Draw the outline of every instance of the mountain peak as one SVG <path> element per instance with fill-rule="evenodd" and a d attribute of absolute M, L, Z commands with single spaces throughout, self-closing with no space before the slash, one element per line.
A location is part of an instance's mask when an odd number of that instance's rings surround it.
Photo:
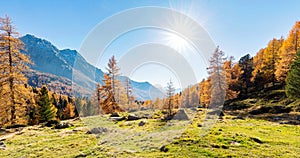
<path fill-rule="evenodd" d="M 56 52 L 59 50 L 50 42 L 44 39 L 42 39 L 30 34 L 26 34 L 25 36 L 20 37 L 20 41 L 21 39 L 25 45 L 29 47 L 34 47 L 43 49 L 52 50 Z"/>

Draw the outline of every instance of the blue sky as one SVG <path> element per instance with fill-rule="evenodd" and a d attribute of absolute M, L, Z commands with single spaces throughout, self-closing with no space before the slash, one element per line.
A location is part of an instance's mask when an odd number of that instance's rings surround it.
<path fill-rule="evenodd" d="M 41 1 L 35 0 L 0 0 L 0 16 L 8 15 L 11 17 L 19 32 L 23 35 L 28 33 L 48 40 L 61 49 L 67 48 L 79 50 L 81 44 L 89 32 L 99 23 L 105 19 L 123 10 L 137 7 L 150 6 L 156 6 L 172 8 L 185 13 L 197 20 L 207 31 L 215 42 L 228 55 L 233 55 L 237 60 L 247 53 L 254 55 L 259 49 L 265 47 L 270 39 L 282 36 L 286 37 L 289 31 L 297 20 L 300 20 L 300 1 L 294 0 L 277 0 L 267 1 L 253 0 L 249 1 L 243 0 L 229 0 L 223 1 L 219 0 L 183 1 L 185 0 L 175 1 L 169 1 L 153 0 L 149 1 L 131 0 L 122 1 L 100 0 L 45 0 Z M 137 80 L 145 80 L 149 79 L 154 84 L 161 84 L 170 78 L 176 78 L 166 69 L 162 68 L 160 74 L 168 74 L 160 78 L 156 77 L 146 76 L 139 69 L 140 74 L 131 76 Z M 137 38 L 130 41 L 124 37 L 118 41 L 111 47 L 118 46 L 115 50 L 117 52 L 125 52 L 127 43 L 131 43 L 132 47 L 144 38 Z M 142 35 L 149 36 L 146 32 L 132 34 L 132 36 Z M 102 64 L 97 65 L 102 68 Z M 202 76 L 205 77 L 204 71 Z"/>

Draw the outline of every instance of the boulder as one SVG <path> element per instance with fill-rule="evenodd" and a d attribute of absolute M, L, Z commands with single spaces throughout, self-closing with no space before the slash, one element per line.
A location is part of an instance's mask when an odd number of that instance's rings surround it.
<path fill-rule="evenodd" d="M 140 117 L 133 115 L 128 115 L 127 120 L 128 121 L 132 121 L 142 119 Z"/>
<path fill-rule="evenodd" d="M 0 141 L 0 150 L 6 150 L 6 144 L 5 146 L 4 142 Z"/>
<path fill-rule="evenodd" d="M 147 123 L 143 121 L 142 121 L 140 122 L 139 122 L 138 126 L 143 126 Z"/>
<path fill-rule="evenodd" d="M 86 132 L 86 134 L 103 134 L 109 131 L 107 130 L 109 129 L 102 127 L 97 127 L 95 128 L 94 128 Z"/>
<path fill-rule="evenodd" d="M 173 119 L 176 120 L 189 120 L 189 119 L 184 109 L 181 109 L 174 115 Z"/>
<path fill-rule="evenodd" d="M 73 126 L 73 124 L 66 122 L 62 123 L 57 123 L 54 127 L 54 129 L 61 129 L 68 128 L 72 126 Z"/>
<path fill-rule="evenodd" d="M 120 115 L 116 112 L 115 112 L 111 114 L 110 117 L 120 117 Z"/>
<path fill-rule="evenodd" d="M 162 146 L 160 149 L 161 152 L 168 152 L 169 149 L 165 146 Z"/>

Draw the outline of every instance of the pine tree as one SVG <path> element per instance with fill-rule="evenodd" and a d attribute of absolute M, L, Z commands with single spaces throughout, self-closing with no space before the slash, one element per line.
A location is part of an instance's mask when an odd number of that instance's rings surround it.
<path fill-rule="evenodd" d="M 298 99 L 300 98 L 300 51 L 298 51 L 295 58 L 295 61 L 292 63 L 290 71 L 286 79 L 286 88 L 285 86 L 287 96 L 291 98 Z"/>
<path fill-rule="evenodd" d="M 40 91 L 38 104 L 40 107 L 40 122 L 46 122 L 51 120 L 55 118 L 57 110 L 52 103 L 52 102 L 49 97 L 48 90 L 46 86 L 43 86 Z"/>
<path fill-rule="evenodd" d="M 25 116 L 24 113 L 26 113 L 26 102 L 29 93 L 27 88 L 24 87 L 25 84 L 27 84 L 27 78 L 22 73 L 29 68 L 28 66 L 31 62 L 28 56 L 21 53 L 20 50 L 23 49 L 23 44 L 18 38 L 18 33 L 12 23 L 11 19 L 7 16 L 4 18 L 0 18 L 0 98 L 2 107 L 1 108 L 1 117 L 7 117 L 3 120 L 6 122 L 10 122 L 11 124 L 15 124 L 18 118 Z"/>
<path fill-rule="evenodd" d="M 239 95 L 243 97 L 248 95 L 249 92 L 252 85 L 251 78 L 252 78 L 253 64 L 253 57 L 252 59 L 248 53 L 247 55 L 243 56 L 239 61 L 239 65 L 241 68 L 241 73 L 239 77 L 240 87 L 240 93 Z"/>

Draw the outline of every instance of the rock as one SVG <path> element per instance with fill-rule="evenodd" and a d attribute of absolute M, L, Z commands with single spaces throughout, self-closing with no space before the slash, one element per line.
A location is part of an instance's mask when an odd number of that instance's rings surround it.
<path fill-rule="evenodd" d="M 175 115 L 173 118 L 175 120 L 189 120 L 189 119 L 184 109 L 180 109 Z"/>
<path fill-rule="evenodd" d="M 0 135 L 2 133 L 6 133 L 6 130 L 1 128 L 0 126 Z"/>
<path fill-rule="evenodd" d="M 120 115 L 116 112 L 115 112 L 111 114 L 110 117 L 120 117 Z"/>
<path fill-rule="evenodd" d="M 138 126 L 143 126 L 147 123 L 143 121 L 142 121 L 140 122 L 139 122 Z"/>
<path fill-rule="evenodd" d="M 94 128 L 86 132 L 86 134 L 103 134 L 109 131 L 107 130 L 109 129 L 102 127 L 97 127 L 95 128 Z"/>
<path fill-rule="evenodd" d="M 109 119 L 113 121 L 121 121 L 126 120 L 126 117 L 110 117 Z"/>
<path fill-rule="evenodd" d="M 278 123 L 283 124 L 287 124 L 296 125 L 300 125 L 300 122 L 296 120 L 290 120 L 288 121 L 282 121 Z"/>
<path fill-rule="evenodd" d="M 80 121 L 82 119 L 79 117 L 77 117 L 72 120 L 73 121 Z"/>
<path fill-rule="evenodd" d="M 127 117 L 127 121 L 132 121 L 142 119 L 139 117 L 134 115 L 130 115 Z"/>
<path fill-rule="evenodd" d="M 198 123 L 200 124 L 197 124 L 198 127 L 202 127 L 202 124 Z"/>
<path fill-rule="evenodd" d="M 149 109 L 145 107 L 141 107 L 140 111 L 141 110 L 144 111 Z"/>
<path fill-rule="evenodd" d="M 221 148 L 225 149 L 229 149 L 229 147 L 225 145 L 222 145 Z"/>
<path fill-rule="evenodd" d="M 59 121 L 57 120 L 52 120 L 48 121 L 45 125 L 47 127 L 51 127 L 57 124 L 59 124 Z"/>
<path fill-rule="evenodd" d="M 211 147 L 216 148 L 220 148 L 220 146 L 216 144 L 212 144 Z"/>
<path fill-rule="evenodd" d="M 230 142 L 231 145 L 240 146 L 240 143 L 233 141 Z"/>
<path fill-rule="evenodd" d="M 168 152 L 169 149 L 165 146 L 162 146 L 160 149 L 161 152 Z"/>
<path fill-rule="evenodd" d="M 4 142 L 0 141 L 0 150 L 6 150 L 6 144 L 5 146 Z"/>
<path fill-rule="evenodd" d="M 67 122 L 63 122 L 65 123 L 57 123 L 54 127 L 54 129 L 61 129 L 68 128 L 75 125 L 72 124 Z"/>
<path fill-rule="evenodd" d="M 256 138 L 252 137 L 251 139 L 255 142 L 260 144 L 264 143 L 258 138 Z"/>

